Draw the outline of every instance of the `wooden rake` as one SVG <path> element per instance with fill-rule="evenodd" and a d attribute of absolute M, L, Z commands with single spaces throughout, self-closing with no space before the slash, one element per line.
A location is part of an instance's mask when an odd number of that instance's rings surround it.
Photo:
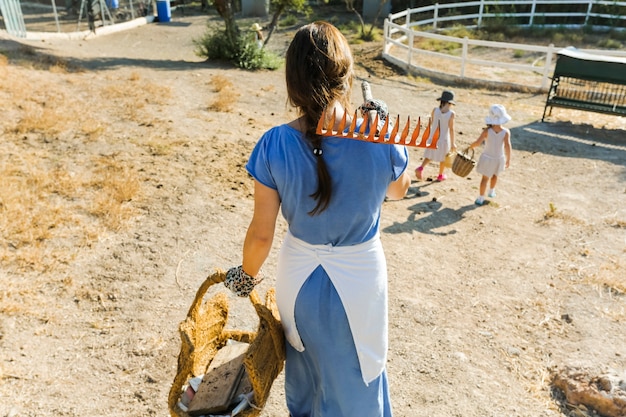
<path fill-rule="evenodd" d="M 336 118 L 336 110 L 335 108 L 327 126 L 323 126 L 327 116 L 326 110 L 323 112 L 316 129 L 316 134 L 323 136 L 329 136 L 360 140 L 375 143 L 394 144 L 422 148 L 436 149 L 438 143 L 440 128 L 439 123 L 437 126 L 430 144 L 428 144 L 431 128 L 430 120 L 420 139 L 421 120 L 418 117 L 417 125 L 410 135 L 410 115 L 407 119 L 407 121 L 399 136 L 400 126 L 400 116 L 398 115 L 390 133 L 389 130 L 389 117 L 387 117 L 383 126 L 378 133 L 376 129 L 370 129 L 368 134 L 368 126 L 378 126 L 378 114 L 375 115 L 373 123 L 370 124 L 370 115 L 366 112 L 363 116 L 363 122 L 358 130 L 356 127 L 357 115 L 356 110 L 348 128 L 346 130 L 347 120 L 347 114 L 345 111 L 337 130 L 333 129 Z"/>

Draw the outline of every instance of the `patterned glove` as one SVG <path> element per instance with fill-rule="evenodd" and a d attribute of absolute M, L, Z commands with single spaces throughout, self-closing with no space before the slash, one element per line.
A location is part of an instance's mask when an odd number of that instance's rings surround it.
<path fill-rule="evenodd" d="M 377 99 L 368 100 L 359 107 L 361 111 L 362 115 L 364 115 L 370 111 L 376 111 L 378 115 L 378 130 L 380 130 L 384 124 L 387 118 L 388 114 L 388 108 L 385 102 L 381 100 Z"/>
<path fill-rule="evenodd" d="M 243 270 L 242 266 L 238 266 L 232 268 L 227 271 L 226 278 L 224 282 L 224 285 L 238 296 L 243 297 L 247 297 L 251 293 L 255 286 L 261 282 L 263 278 L 256 278 L 246 273 Z"/>

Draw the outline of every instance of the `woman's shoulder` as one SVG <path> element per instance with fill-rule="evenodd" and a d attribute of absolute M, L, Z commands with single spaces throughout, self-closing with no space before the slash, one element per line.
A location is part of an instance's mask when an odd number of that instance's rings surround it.
<path fill-rule="evenodd" d="M 290 123 L 284 123 L 282 124 L 276 125 L 270 128 L 266 131 L 266 134 L 293 133 L 299 132 L 296 128 L 292 127 Z"/>
<path fill-rule="evenodd" d="M 274 140 L 272 141 L 279 140 L 282 138 L 292 138 L 300 136 L 302 134 L 298 130 L 286 123 L 274 126 L 265 131 L 259 140 Z"/>

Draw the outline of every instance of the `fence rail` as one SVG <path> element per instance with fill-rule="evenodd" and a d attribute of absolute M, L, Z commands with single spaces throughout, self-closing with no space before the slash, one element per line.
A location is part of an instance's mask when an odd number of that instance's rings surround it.
<path fill-rule="evenodd" d="M 442 4 L 435 4 L 407 10 L 389 15 L 388 19 L 394 22 L 406 18 L 406 27 L 432 25 L 432 29 L 439 29 L 440 23 L 460 21 L 475 20 L 475 26 L 481 27 L 488 19 L 515 19 L 518 26 L 535 26 L 550 27 L 569 26 L 580 27 L 588 24 L 598 28 L 626 28 L 626 2 L 622 1 L 604 0 L 478 0 L 478 1 Z M 556 18 L 566 17 L 569 21 L 578 17 L 581 22 L 577 24 L 564 24 Z M 426 14 L 433 17 L 412 21 L 411 15 Z M 553 6 L 560 6 L 568 10 L 550 11 Z M 612 24 L 608 25 L 600 24 L 605 20 Z M 584 7 L 584 13 L 579 10 Z"/>
<path fill-rule="evenodd" d="M 552 0 L 482 0 L 472 2 L 425 6 L 389 15 L 384 21 L 384 35 L 383 58 L 409 72 L 423 70 L 459 77 L 460 79 L 475 78 L 467 74 L 469 66 L 502 68 L 527 74 L 520 81 L 515 75 L 507 83 L 520 85 L 545 91 L 549 85 L 549 77 L 554 67 L 553 56 L 560 47 L 556 47 L 552 44 L 546 46 L 479 40 L 449 36 L 417 29 L 425 26 L 437 29 L 447 22 L 465 22 L 467 27 L 480 27 L 489 18 L 511 19 L 528 18 L 527 23 L 518 26 L 535 26 L 539 16 L 544 23 L 555 17 L 582 17 L 580 27 L 607 16 L 614 21 L 626 25 L 626 2 L 577 0 L 570 1 Z M 448 44 L 458 44 L 457 48 L 450 48 L 453 52 L 440 52 L 416 47 L 416 41 L 422 38 Z M 586 6 L 586 13 L 552 12 L 543 10 L 546 5 Z M 491 5 L 499 8 L 508 5 L 530 8 L 530 12 L 494 12 L 490 12 Z M 583 50 L 584 52 L 605 55 L 626 57 L 626 51 L 612 50 Z M 616 14 L 597 13 L 599 6 L 612 7 Z M 498 60 L 489 59 L 489 53 L 485 53 L 485 49 L 497 52 Z M 437 68 L 424 62 L 438 60 L 443 63 Z M 532 59 L 531 63 L 522 63 L 519 58 L 529 52 L 527 59 Z M 462 14 L 463 9 L 472 8 L 478 13 Z M 564 26 L 547 23 L 541 26 Z M 411 20 L 417 15 L 421 20 Z M 457 66 L 457 72 L 450 71 Z M 507 49 L 510 53 L 503 53 Z"/>

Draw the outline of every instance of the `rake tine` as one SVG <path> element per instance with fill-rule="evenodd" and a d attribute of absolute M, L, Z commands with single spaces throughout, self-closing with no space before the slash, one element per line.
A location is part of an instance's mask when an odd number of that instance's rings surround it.
<path fill-rule="evenodd" d="M 364 134 L 368 124 L 368 115 L 367 112 L 364 116 L 362 123 L 357 133 L 358 133 L 357 136 L 359 139 L 364 139 Z"/>
<path fill-rule="evenodd" d="M 334 108 L 333 111 L 331 119 L 330 118 L 326 131 L 327 129 L 327 136 L 334 136 L 335 132 L 333 130 L 334 125 L 336 117 L 336 108 Z"/>
<path fill-rule="evenodd" d="M 378 125 L 378 114 L 375 115 L 374 121 L 370 126 L 370 132 L 367 138 L 368 141 L 373 142 L 376 140 L 376 129 L 371 127 L 377 127 Z"/>
<path fill-rule="evenodd" d="M 378 138 L 382 141 L 380 142 L 388 142 L 389 140 L 385 137 L 388 130 L 389 122 L 389 118 L 387 117 L 383 126 L 381 130 L 378 134 Z"/>
<path fill-rule="evenodd" d="M 365 139 L 365 133 L 368 128 L 370 124 L 370 117 L 369 112 L 366 112 L 366 113 L 362 115 L 362 123 L 360 128 L 359 131 L 361 139 Z"/>
<path fill-rule="evenodd" d="M 416 146 L 426 148 L 427 146 L 427 142 L 430 135 L 431 123 L 429 119 L 429 122 L 422 136 L 422 139 L 419 145 Z"/>
<path fill-rule="evenodd" d="M 357 110 L 355 110 L 354 117 L 353 117 L 350 125 L 349 130 L 347 133 L 350 137 L 354 137 L 354 132 L 356 128 L 357 118 Z"/>
<path fill-rule="evenodd" d="M 431 144 L 428 147 L 428 148 L 433 149 L 437 149 L 437 144 L 440 134 L 440 122 L 439 122 L 435 131 L 433 137 Z"/>
<path fill-rule="evenodd" d="M 398 115 L 390 136 L 390 141 L 393 141 L 393 143 L 398 143 L 397 139 L 396 141 L 396 136 L 399 129 L 399 122 L 400 116 Z"/>
<path fill-rule="evenodd" d="M 408 136 L 409 129 L 410 123 L 410 116 L 407 117 L 407 122 L 403 130 L 400 138 L 400 142 L 406 145 L 409 144 L 410 144 L 410 140 L 407 144 L 406 139 Z"/>
<path fill-rule="evenodd" d="M 343 135 L 347 119 L 347 112 L 344 111 L 343 116 L 338 128 L 338 132 L 336 133 Z"/>
<path fill-rule="evenodd" d="M 417 125 L 413 133 L 409 142 L 409 145 L 416 146 L 418 146 L 417 140 L 419 137 L 419 135 L 421 127 L 421 119 L 419 116 L 418 119 Z"/>
<path fill-rule="evenodd" d="M 326 115 L 326 110 L 323 110 L 323 111 L 317 125 L 316 132 L 317 135 L 323 135 L 324 131 L 323 125 Z"/>

